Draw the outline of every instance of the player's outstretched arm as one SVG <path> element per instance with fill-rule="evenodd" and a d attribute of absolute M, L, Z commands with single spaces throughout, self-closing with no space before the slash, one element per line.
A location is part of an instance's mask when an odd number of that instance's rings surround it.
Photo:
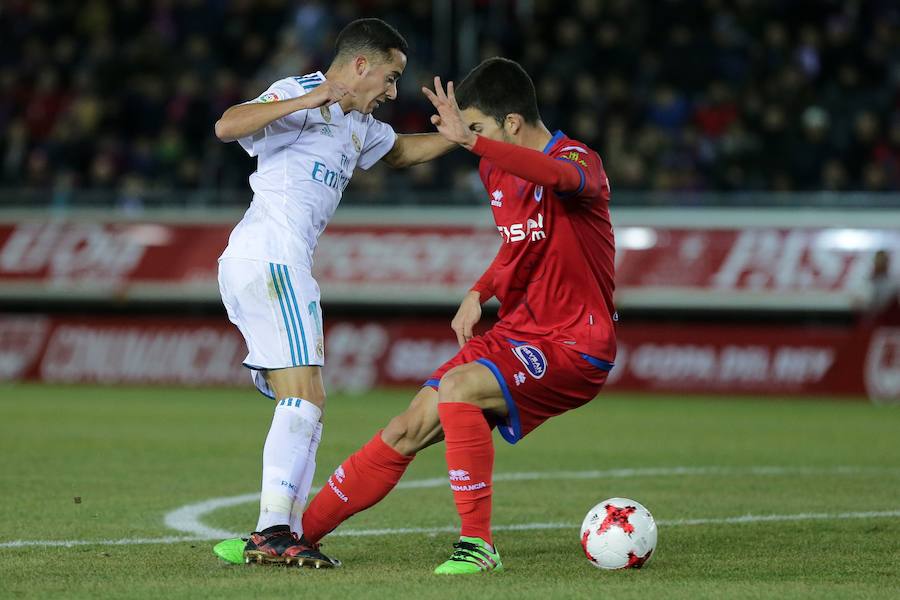
<path fill-rule="evenodd" d="M 215 125 L 215 134 L 222 142 L 229 142 L 252 135 L 275 121 L 296 111 L 330 105 L 352 94 L 347 86 L 339 82 L 325 81 L 311 92 L 299 97 L 273 102 L 255 102 L 238 104 L 227 109 Z"/>
<path fill-rule="evenodd" d="M 390 166 L 396 168 L 402 168 L 429 161 L 439 157 L 455 148 L 457 144 L 446 139 L 440 133 L 422 133 L 420 134 L 399 134 L 393 147 L 382 159 Z"/>
<path fill-rule="evenodd" d="M 581 190 L 584 184 L 583 174 L 572 162 L 552 158 L 541 152 L 523 146 L 492 140 L 476 134 L 470 130 L 463 119 L 455 97 L 453 82 L 448 82 L 445 93 L 439 77 L 435 77 L 435 91 L 423 87 L 422 90 L 437 110 L 439 114 L 431 116 L 431 121 L 446 139 L 462 146 L 476 154 L 485 158 L 503 170 L 536 184 L 562 192 L 571 192 Z"/>

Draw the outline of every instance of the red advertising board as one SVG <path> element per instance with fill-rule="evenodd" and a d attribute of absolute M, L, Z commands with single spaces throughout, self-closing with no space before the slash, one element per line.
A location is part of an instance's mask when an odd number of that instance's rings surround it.
<path fill-rule="evenodd" d="M 891 228 L 785 227 L 669 227 L 617 226 L 617 303 L 622 307 L 642 306 L 695 308 L 848 310 L 864 301 L 874 251 L 885 248 L 893 255 L 895 268 L 900 265 L 900 231 Z M 128 223 L 75 221 L 23 222 L 0 223 L 0 298 L 63 298 L 157 300 L 185 298 L 217 302 L 216 260 L 228 240 L 229 224 Z M 482 225 L 426 223 L 335 223 L 330 225 L 316 250 L 314 271 L 326 302 L 366 302 L 452 305 L 479 276 L 497 250 L 501 237 Z"/>
<path fill-rule="evenodd" d="M 833 395 L 889 401 L 900 400 L 900 328 L 887 326 L 860 328 L 810 328 L 795 326 L 682 326 L 651 324 L 624 324 L 619 329 L 619 353 L 608 384 L 609 390 L 699 393 Z M 225 319 L 128 319 L 10 315 L 0 317 L 0 380 L 33 380 L 61 383 L 212 385 L 251 385 L 240 363 L 246 352 L 241 336 Z M 326 328 L 326 379 L 330 388 L 362 392 L 377 386 L 420 385 L 436 367 L 456 352 L 456 340 L 444 319 L 420 320 L 332 320 Z"/>

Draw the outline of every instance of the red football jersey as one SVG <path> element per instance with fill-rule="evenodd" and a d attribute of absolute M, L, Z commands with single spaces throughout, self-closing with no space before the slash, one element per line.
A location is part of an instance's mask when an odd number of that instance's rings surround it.
<path fill-rule="evenodd" d="M 547 339 L 564 344 L 593 357 L 612 362 L 616 352 L 614 322 L 617 318 L 613 302 L 615 241 L 609 211 L 610 186 L 600 158 L 593 150 L 557 131 L 543 150 L 549 157 L 570 162 L 578 168 L 581 181 L 579 188 L 571 193 L 561 193 L 525 180 L 501 169 L 485 158 L 480 161 L 479 172 L 491 202 L 494 219 L 503 243 L 489 269 L 473 289 L 480 290 L 483 302 L 492 292 L 500 301 L 499 322 L 494 326 L 497 331 L 513 339 Z"/>

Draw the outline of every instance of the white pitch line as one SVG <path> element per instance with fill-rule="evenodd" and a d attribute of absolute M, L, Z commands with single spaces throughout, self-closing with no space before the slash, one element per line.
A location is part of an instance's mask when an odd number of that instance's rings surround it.
<path fill-rule="evenodd" d="M 713 466 L 697 467 L 676 466 L 672 467 L 616 469 L 602 470 L 498 473 L 493 476 L 494 482 L 511 481 L 600 479 L 640 477 L 716 475 L 757 475 L 762 476 L 840 474 L 845 475 L 888 472 L 900 475 L 900 469 L 869 467 L 840 466 L 823 468 L 809 467 L 754 466 L 746 467 L 717 467 Z M 214 510 L 259 500 L 259 493 L 217 498 L 181 507 L 165 515 L 164 521 L 166 526 L 176 531 L 202 539 L 210 539 L 236 537 L 242 534 L 204 525 L 201 519 Z M 396 489 L 424 489 L 449 486 L 447 477 L 400 481 Z M 319 488 L 314 488 L 310 493 L 315 493 Z"/>
<path fill-rule="evenodd" d="M 214 498 L 203 502 L 187 505 L 165 514 L 164 522 L 167 527 L 183 533 L 191 534 L 197 539 L 210 539 L 239 537 L 239 534 L 225 530 L 209 527 L 200 522 L 201 517 L 215 510 L 223 508 L 247 503 L 259 500 L 259 492 L 229 497 Z"/>
<path fill-rule="evenodd" d="M 803 513 L 793 514 L 747 515 L 717 518 L 658 520 L 658 526 L 691 526 L 713 524 L 741 524 L 839 519 L 856 519 L 900 517 L 900 509 L 895 510 L 829 513 Z M 101 546 L 114 545 L 166 544 L 217 539 L 197 536 L 182 536 L 184 537 L 131 538 L 112 540 L 20 540 L 0 543 L 0 548 L 15 548 L 39 546 L 44 547 L 67 547 L 93 545 Z M 329 536 L 356 537 L 411 534 L 435 535 L 441 533 L 454 533 L 459 531 L 459 525 L 441 527 L 421 528 L 394 528 L 347 530 L 334 532 Z M 543 522 L 491 526 L 493 531 L 520 531 L 566 529 L 576 530 L 581 526 L 575 523 Z"/>
<path fill-rule="evenodd" d="M 720 475 L 757 475 L 761 476 L 834 474 L 853 475 L 872 473 L 900 474 L 900 469 L 894 468 L 845 466 L 827 467 L 791 467 L 769 466 L 731 467 L 693 467 L 678 466 L 674 467 L 571 471 L 498 473 L 493 476 L 493 481 L 565 480 L 665 476 Z M 228 497 L 215 498 L 181 507 L 166 514 L 164 520 L 166 526 L 189 535 L 152 538 L 129 538 L 114 540 L 16 540 L 0 542 L 0 548 L 11 548 L 35 546 L 50 547 L 67 547 L 89 545 L 116 545 L 161 544 L 240 537 L 241 533 L 210 527 L 202 523 L 200 519 L 212 511 L 259 500 L 258 492 Z M 723 523 L 743 523 L 841 518 L 856 518 L 900 516 L 900 511 L 836 513 L 802 513 L 798 515 L 749 515 L 716 519 L 659 520 L 660 525 L 689 525 Z M 335 532 L 331 536 L 366 536 L 412 534 L 434 534 L 458 531 L 458 526 L 439 527 L 367 529 L 348 529 Z M 527 523 L 493 526 L 496 531 L 512 531 L 577 527 L 577 525 L 560 523 Z M 397 489 L 424 489 L 449 485 L 445 477 L 399 482 Z"/>

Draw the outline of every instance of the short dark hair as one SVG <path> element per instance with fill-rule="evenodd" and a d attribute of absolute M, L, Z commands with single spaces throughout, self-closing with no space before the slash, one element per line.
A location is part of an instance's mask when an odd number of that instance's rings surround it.
<path fill-rule="evenodd" d="M 520 114 L 528 124 L 534 124 L 540 120 L 534 84 L 529 76 L 517 62 L 502 57 L 495 57 L 486 60 L 472 70 L 456 88 L 455 95 L 460 109 L 475 108 L 496 120 L 501 126 L 506 116 L 512 113 Z"/>
<path fill-rule="evenodd" d="M 393 48 L 408 56 L 408 44 L 401 34 L 393 27 L 382 20 L 375 18 L 366 18 L 353 21 L 343 28 L 338 35 L 335 44 L 335 61 L 347 60 L 358 54 L 376 54 L 385 61 L 391 60 L 390 52 Z"/>

